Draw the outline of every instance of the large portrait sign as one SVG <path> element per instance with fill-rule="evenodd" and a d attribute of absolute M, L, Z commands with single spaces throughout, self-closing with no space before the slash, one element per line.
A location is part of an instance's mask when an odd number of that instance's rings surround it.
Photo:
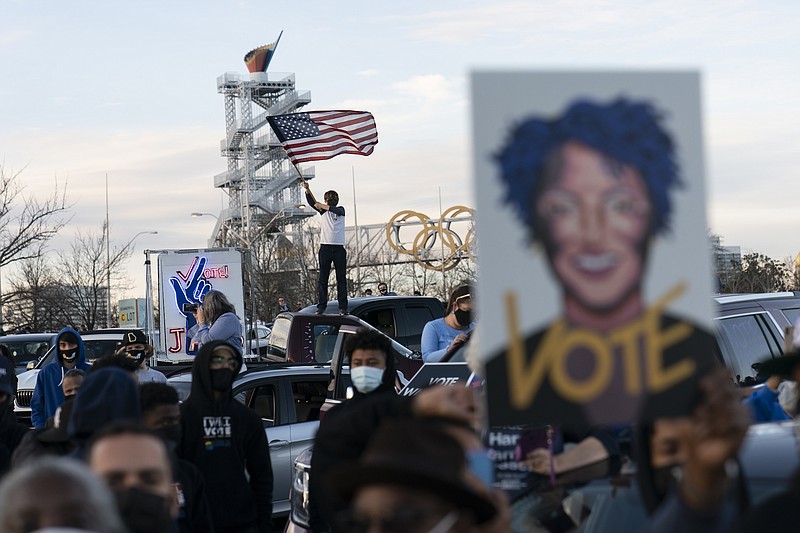
<path fill-rule="evenodd" d="M 184 310 L 187 305 L 201 303 L 203 296 L 212 289 L 223 292 L 235 308 L 240 317 L 244 316 L 244 296 L 241 253 L 235 249 L 210 249 L 208 250 L 170 251 L 160 253 L 158 257 L 161 347 L 168 354 L 195 355 L 195 350 L 191 338 L 187 338 L 187 332 L 196 322 L 193 314 Z"/>
<path fill-rule="evenodd" d="M 624 423 L 638 419 L 688 414 L 696 397 L 697 379 L 715 364 L 712 316 L 710 255 L 706 229 L 699 74 L 692 72 L 527 73 L 477 72 L 472 77 L 475 172 L 480 252 L 479 307 L 481 331 L 479 351 L 484 358 L 490 422 L 493 426 L 554 424 L 580 430 L 592 425 Z"/>

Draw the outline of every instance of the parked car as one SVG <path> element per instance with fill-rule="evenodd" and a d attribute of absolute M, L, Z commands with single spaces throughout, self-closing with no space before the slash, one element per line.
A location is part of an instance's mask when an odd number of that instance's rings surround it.
<path fill-rule="evenodd" d="M 321 409 L 326 398 L 330 371 L 329 366 L 316 364 L 305 365 L 289 364 L 275 364 L 244 372 L 237 376 L 233 385 L 234 396 L 259 414 L 266 432 L 269 445 L 273 471 L 273 515 L 281 516 L 289 513 L 289 493 L 294 461 L 299 454 L 311 445 L 318 426 Z M 168 383 L 177 389 L 181 400 L 187 398 L 191 387 L 191 373 L 185 373 L 168 379 Z"/>
<path fill-rule="evenodd" d="M 17 375 L 23 372 L 27 369 L 27 365 L 32 362 L 35 364 L 47 351 L 52 345 L 57 334 L 55 333 L 32 333 L 28 334 L 16 334 L 0 337 L 0 343 L 8 347 L 15 360 Z"/>
<path fill-rule="evenodd" d="M 374 296 L 355 298 L 348 300 L 348 313 L 367 322 L 383 333 L 396 340 L 401 344 L 415 351 L 421 351 L 421 335 L 425 324 L 434 319 L 441 318 L 444 313 L 444 306 L 438 298 L 419 296 Z M 338 302 L 330 301 L 325 311 L 326 315 L 338 315 Z M 309 306 L 299 312 L 305 314 L 315 314 L 317 306 Z M 274 328 L 278 326 L 277 317 Z"/>
<path fill-rule="evenodd" d="M 269 339 L 271 335 L 271 329 L 272 328 L 258 322 L 249 332 L 248 339 L 252 339 L 252 352 L 257 354 L 260 356 L 266 355 Z M 244 348 L 248 348 L 247 344 Z"/>
<path fill-rule="evenodd" d="M 56 346 L 52 345 L 38 362 L 30 362 L 28 370 L 18 375 L 18 389 L 14 404 L 14 411 L 21 422 L 30 423 L 31 410 L 30 404 L 39 371 L 44 366 L 54 361 L 56 356 Z M 85 348 L 86 360 L 90 363 L 103 356 L 113 354 L 121 345 L 124 337 L 124 333 L 131 330 L 131 328 L 110 328 L 80 333 Z"/>
<path fill-rule="evenodd" d="M 800 317 L 800 292 L 780 292 L 776 293 L 729 295 L 718 295 L 714 297 L 718 307 L 715 322 L 717 327 L 719 355 L 739 383 L 749 385 L 755 378 L 756 372 L 751 365 L 770 357 L 778 357 L 784 354 L 784 338 L 786 328 L 792 326 Z"/>
<path fill-rule="evenodd" d="M 345 335 L 356 331 L 361 328 L 368 328 L 387 334 L 355 316 L 325 315 L 284 312 L 275 319 L 268 347 L 266 361 L 271 362 L 319 363 L 325 364 L 331 362 L 339 351 L 343 350 L 343 337 L 339 337 L 341 331 Z M 410 379 L 422 364 L 422 359 L 420 354 L 409 349 L 390 337 L 390 339 L 396 362 L 405 379 Z"/>

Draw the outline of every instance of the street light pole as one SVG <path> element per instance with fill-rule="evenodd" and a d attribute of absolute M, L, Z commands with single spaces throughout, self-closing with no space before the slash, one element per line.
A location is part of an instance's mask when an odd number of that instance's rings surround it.
<path fill-rule="evenodd" d="M 108 327 L 112 327 L 113 323 L 113 314 L 111 302 L 111 266 L 109 248 L 110 248 L 108 227 L 107 225 L 106 234 L 106 250 L 107 266 L 106 270 L 107 280 L 107 321 Z M 133 236 L 121 250 L 120 254 L 128 249 L 133 243 L 138 236 L 146 234 L 158 234 L 158 231 L 152 230 L 150 231 L 142 231 Z M 119 257 L 119 253 L 115 258 L 115 260 Z"/>

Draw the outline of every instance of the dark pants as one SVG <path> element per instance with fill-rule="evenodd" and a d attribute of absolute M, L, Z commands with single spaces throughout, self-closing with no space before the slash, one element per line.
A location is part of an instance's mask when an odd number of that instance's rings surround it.
<path fill-rule="evenodd" d="M 324 312 L 327 306 L 328 296 L 328 282 L 332 262 L 335 268 L 337 288 L 337 297 L 340 311 L 347 311 L 347 305 L 346 253 L 344 246 L 339 245 L 321 244 L 319 250 L 318 256 L 319 264 L 318 295 L 318 302 L 317 307 L 318 311 Z"/>

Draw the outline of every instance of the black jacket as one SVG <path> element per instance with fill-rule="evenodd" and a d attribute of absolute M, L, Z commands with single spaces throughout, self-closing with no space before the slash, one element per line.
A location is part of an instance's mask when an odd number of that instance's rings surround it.
<path fill-rule="evenodd" d="M 206 494 L 205 483 L 201 473 L 194 465 L 171 454 L 171 460 L 174 478 L 179 485 L 180 494 L 179 499 L 179 514 L 177 522 L 179 531 L 183 533 L 192 533 L 200 531 L 212 531 L 213 523 L 210 506 Z"/>
<path fill-rule="evenodd" d="M 0 478 L 10 470 L 12 454 L 28 431 L 27 427 L 17 422 L 13 412 L 9 412 L 5 404 L 0 404 Z M 12 402 L 12 397 L 10 396 L 8 402 Z"/>
<path fill-rule="evenodd" d="M 260 532 L 271 532 L 273 477 L 268 444 L 260 416 L 234 399 L 230 388 L 218 399 L 214 399 L 209 365 L 212 352 L 218 345 L 226 345 L 225 341 L 213 341 L 203 345 L 195 358 L 192 370 L 192 388 L 188 398 L 181 406 L 182 441 L 178 448 L 179 456 L 195 465 L 202 473 L 216 531 L 239 531 L 257 527 Z M 230 346 L 238 356 L 241 367 L 241 356 L 238 350 Z"/>
<path fill-rule="evenodd" d="M 343 502 L 338 502 L 325 497 L 326 476 L 332 467 L 342 463 L 356 461 L 366 448 L 373 433 L 379 426 L 384 417 L 405 417 L 411 415 L 411 397 L 397 397 L 394 386 L 396 375 L 392 356 L 387 357 L 387 367 L 384 373 L 382 384 L 374 391 L 366 395 L 355 390 L 353 398 L 333 407 L 325 414 L 315 438 L 311 462 L 311 473 L 309 477 L 309 520 L 312 531 L 317 532 L 328 531 L 328 526 L 339 511 L 344 510 Z"/>

